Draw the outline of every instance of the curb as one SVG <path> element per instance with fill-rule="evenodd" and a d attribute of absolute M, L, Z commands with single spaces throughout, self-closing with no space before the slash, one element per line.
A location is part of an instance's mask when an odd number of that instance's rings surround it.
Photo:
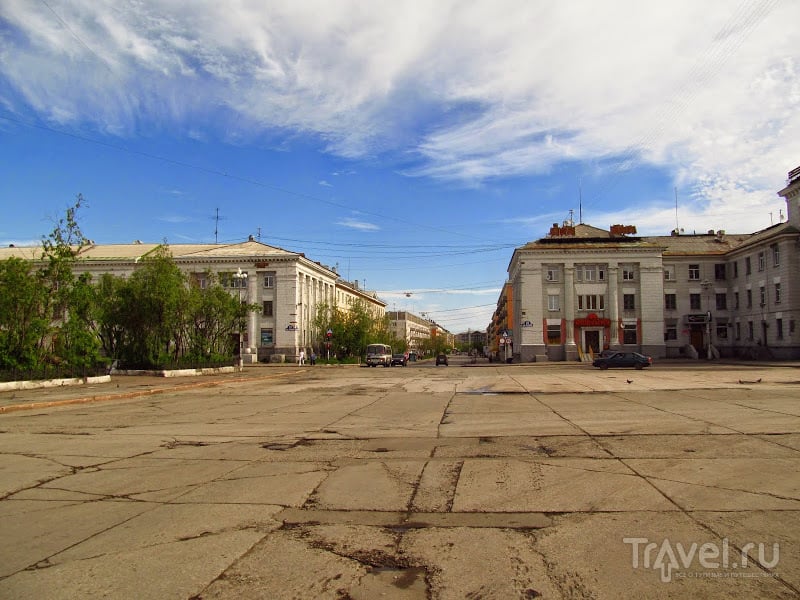
<path fill-rule="evenodd" d="M 27 410 L 31 410 L 106 401 L 115 400 L 121 400 L 173 392 L 177 392 L 208 387 L 212 387 L 228 383 L 237 383 L 249 381 L 269 379 L 293 374 L 300 371 L 292 371 L 283 373 L 253 377 L 245 377 L 177 385 L 125 393 L 99 395 L 53 401 L 11 405 L 0 407 L 0 414 Z"/>

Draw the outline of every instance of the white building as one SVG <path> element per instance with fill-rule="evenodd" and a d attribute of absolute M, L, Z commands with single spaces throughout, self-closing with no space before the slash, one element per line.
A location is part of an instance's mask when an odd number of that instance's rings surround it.
<path fill-rule="evenodd" d="M 209 274 L 215 275 L 221 284 L 246 303 L 258 305 L 260 309 L 249 314 L 242 338 L 244 363 L 267 360 L 275 354 L 294 361 L 301 350 L 318 344 L 312 322 L 320 305 L 348 307 L 355 298 L 363 300 L 376 318 L 382 318 L 386 307 L 375 294 L 343 281 L 333 269 L 307 258 L 302 254 L 263 244 L 252 239 L 236 244 L 169 244 L 169 251 L 178 267 L 200 285 L 206 285 Z M 159 244 L 132 243 L 134 244 L 90 245 L 82 248 L 76 259 L 75 273 L 88 272 L 95 276 L 104 273 L 120 276 L 129 276 L 141 260 L 155 251 Z M 41 258 L 41 247 L 11 248 L 0 249 L 0 261 L 14 256 L 29 260 Z"/>
<path fill-rule="evenodd" d="M 674 230 L 670 236 L 637 237 L 635 227 L 615 225 L 605 231 L 585 224 L 553 226 L 547 236 L 514 250 L 508 270 L 513 300 L 508 332 L 513 343 L 514 359 L 519 361 L 576 360 L 607 348 L 637 351 L 657 357 L 695 356 L 791 359 L 800 358 L 800 333 L 795 326 L 800 316 L 800 167 L 790 172 L 787 186 L 778 193 L 787 200 L 788 221 L 751 234 L 728 234 L 723 231 L 687 235 Z"/>

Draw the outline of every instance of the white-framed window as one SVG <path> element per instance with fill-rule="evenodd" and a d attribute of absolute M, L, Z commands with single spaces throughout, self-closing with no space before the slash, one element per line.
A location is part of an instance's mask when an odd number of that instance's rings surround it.
<path fill-rule="evenodd" d="M 764 251 L 760 251 L 757 256 L 758 260 L 758 271 L 764 271 L 765 269 L 766 262 L 765 253 Z"/>
<path fill-rule="evenodd" d="M 557 294 L 548 294 L 548 311 L 560 311 L 560 296 Z"/>
<path fill-rule="evenodd" d="M 781 284 L 778 282 L 774 284 L 774 302 L 777 304 L 781 303 Z"/>
<path fill-rule="evenodd" d="M 777 266 L 776 267 L 780 265 L 780 252 L 779 245 L 777 244 L 773 244 L 771 245 L 773 260 L 773 266 Z"/>
<path fill-rule="evenodd" d="M 591 295 L 578 295 L 578 310 L 604 310 L 604 295 Z"/>
<path fill-rule="evenodd" d="M 671 265 L 667 266 L 664 266 L 663 271 L 664 269 L 664 281 L 675 281 L 675 267 Z"/>
<path fill-rule="evenodd" d="M 690 264 L 688 267 L 688 280 L 700 280 L 700 264 Z"/>
<path fill-rule="evenodd" d="M 605 281 L 605 269 L 603 265 L 588 264 L 586 265 L 576 265 L 575 271 L 576 275 L 576 280 L 580 282 L 584 282 Z"/>
<path fill-rule="evenodd" d="M 546 274 L 546 280 L 549 282 L 555 282 L 559 281 L 559 271 L 558 267 L 547 267 Z"/>
<path fill-rule="evenodd" d="M 274 288 L 275 278 L 275 272 L 263 273 L 263 288 Z"/>
<path fill-rule="evenodd" d="M 634 281 L 636 278 L 635 267 L 632 265 L 626 265 L 622 267 L 623 281 Z"/>
<path fill-rule="evenodd" d="M 629 345 L 633 345 L 638 343 L 637 329 L 637 324 L 624 324 L 623 327 L 623 344 Z"/>

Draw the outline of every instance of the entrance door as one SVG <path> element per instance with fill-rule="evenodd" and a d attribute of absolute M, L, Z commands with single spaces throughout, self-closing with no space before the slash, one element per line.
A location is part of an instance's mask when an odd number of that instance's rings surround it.
<path fill-rule="evenodd" d="M 585 353 L 593 352 L 597 355 L 600 351 L 600 331 L 596 330 L 584 330 L 584 347 L 583 349 Z"/>
<path fill-rule="evenodd" d="M 703 325 L 692 325 L 690 332 L 690 343 L 695 349 L 698 353 L 698 355 L 703 356 L 705 355 Z"/>

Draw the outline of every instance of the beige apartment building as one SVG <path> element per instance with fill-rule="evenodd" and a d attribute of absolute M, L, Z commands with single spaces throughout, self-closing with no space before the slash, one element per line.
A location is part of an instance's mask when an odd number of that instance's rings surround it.
<path fill-rule="evenodd" d="M 431 321 L 407 311 L 389 311 L 387 314 L 390 320 L 390 330 L 397 340 L 404 340 L 409 351 L 420 351 L 425 341 L 431 338 Z"/>
<path fill-rule="evenodd" d="M 516 362 L 587 359 L 603 349 L 625 349 L 659 357 L 715 358 L 720 357 L 800 359 L 800 332 L 795 325 L 800 317 L 800 167 L 789 172 L 787 186 L 778 193 L 786 200 L 788 220 L 753 234 L 729 234 L 722 230 L 690 235 L 677 230 L 666 236 L 637 237 L 634 225 L 612 225 L 607 231 L 584 224 L 554 224 L 548 235 L 514 250 L 508 269 L 512 303 L 506 329 Z"/>
<path fill-rule="evenodd" d="M 360 289 L 357 284 L 343 281 L 334 269 L 309 259 L 305 255 L 258 242 L 252 238 L 245 242 L 234 244 L 169 244 L 169 250 L 177 266 L 200 286 L 207 286 L 209 274 L 213 274 L 223 286 L 245 303 L 257 305 L 260 309 L 250 313 L 241 336 L 242 358 L 244 363 L 270 360 L 273 355 L 295 361 L 301 349 L 319 345 L 313 323 L 320 305 L 335 306 L 346 310 L 360 299 L 377 320 L 383 318 L 386 304 L 373 292 Z M 76 259 L 76 273 L 88 272 L 95 276 L 105 273 L 121 276 L 129 276 L 141 260 L 155 251 L 159 245 L 136 242 L 132 244 L 89 245 L 81 249 Z M 38 260 L 41 256 L 41 247 L 0 248 L 0 261 L 14 256 L 29 260 Z"/>

